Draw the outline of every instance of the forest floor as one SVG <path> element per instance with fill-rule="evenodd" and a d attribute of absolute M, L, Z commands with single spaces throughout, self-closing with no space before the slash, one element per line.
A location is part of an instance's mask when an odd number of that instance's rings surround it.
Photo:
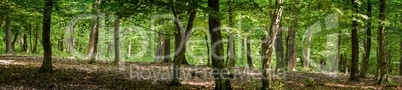
<path fill-rule="evenodd" d="M 173 86 L 169 84 L 172 71 L 172 64 L 162 63 L 149 63 L 127 62 L 119 66 L 112 65 L 111 62 L 101 60 L 94 64 L 88 64 L 87 61 L 64 58 L 55 58 L 53 62 L 54 72 L 50 73 L 39 73 L 38 70 L 40 67 L 42 58 L 38 57 L 20 56 L 0 56 L 0 89 L 160 89 L 167 90 L 200 89 L 213 89 L 214 85 L 210 68 L 206 66 L 199 66 L 183 65 L 181 70 L 182 84 L 181 86 Z M 391 76 L 392 83 L 380 86 L 375 84 L 374 76 L 368 76 L 371 78 L 362 79 L 358 82 L 349 82 L 347 74 L 331 73 L 305 72 L 288 72 L 274 76 L 275 83 L 274 85 L 275 89 L 321 90 L 325 89 L 334 90 L 340 89 L 344 90 L 369 89 L 383 89 L 402 90 L 402 77 L 398 76 Z M 254 90 L 261 86 L 258 69 L 253 70 L 249 68 L 240 67 L 233 70 L 238 72 L 230 78 L 232 87 L 237 90 Z"/>

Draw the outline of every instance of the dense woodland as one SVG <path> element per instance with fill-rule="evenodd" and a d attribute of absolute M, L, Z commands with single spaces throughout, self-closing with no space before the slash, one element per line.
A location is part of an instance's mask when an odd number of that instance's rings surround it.
<path fill-rule="evenodd" d="M 368 89 L 402 89 L 402 0 L 397 0 L 0 0 L 0 26 L 3 31 L 0 35 L 2 41 L 0 45 L 0 89 L 146 89 L 211 89 L 220 90 L 243 89 Z M 169 75 L 149 78 L 133 78 L 133 72 L 153 72 L 161 70 L 157 73 L 148 73 L 144 76 L 165 73 Z M 182 77 L 194 77 L 211 77 L 187 80 Z M 252 69 L 259 72 L 243 72 Z M 255 77 L 252 79 L 244 79 L 244 77 Z"/>

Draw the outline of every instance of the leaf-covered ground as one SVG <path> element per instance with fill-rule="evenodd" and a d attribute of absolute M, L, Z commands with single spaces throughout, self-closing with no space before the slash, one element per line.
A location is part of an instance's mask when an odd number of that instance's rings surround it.
<path fill-rule="evenodd" d="M 174 86 L 170 85 L 170 77 L 172 77 L 172 65 L 164 63 L 146 63 L 126 62 L 120 66 L 114 66 L 109 62 L 100 60 L 95 64 L 87 64 L 87 61 L 81 61 L 65 58 L 58 58 L 53 61 L 54 69 L 54 73 L 39 73 L 38 70 L 41 64 L 41 58 L 37 57 L 5 56 L 0 56 L 0 89 L 165 89 L 179 90 L 192 89 L 213 89 L 214 84 L 210 68 L 205 66 L 196 66 L 184 65 L 181 71 L 182 82 L 182 86 Z M 281 74 L 274 76 L 276 81 L 274 85 L 276 89 L 299 89 L 306 90 L 327 89 L 331 90 L 336 89 L 349 89 L 353 90 L 360 89 L 387 89 L 401 90 L 402 78 L 397 76 L 391 76 L 392 84 L 388 84 L 381 86 L 375 85 L 375 79 L 363 79 L 359 82 L 349 82 L 347 74 L 322 73 L 288 72 L 285 74 Z M 251 89 L 258 89 L 260 86 L 260 80 L 258 69 L 240 68 L 233 69 L 237 72 L 230 79 L 233 88 L 238 90 Z M 282 80 L 277 80 L 279 76 Z"/>

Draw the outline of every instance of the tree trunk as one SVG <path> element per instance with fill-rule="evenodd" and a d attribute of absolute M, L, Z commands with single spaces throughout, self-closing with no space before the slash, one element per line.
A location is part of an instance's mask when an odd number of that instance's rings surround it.
<path fill-rule="evenodd" d="M 357 81 L 359 80 L 358 73 L 358 62 L 359 64 L 358 60 L 359 50 L 358 31 L 357 26 L 358 24 L 356 20 L 353 20 L 352 23 L 351 37 L 352 41 L 351 45 L 352 51 L 351 62 L 351 66 L 350 70 L 351 70 L 350 76 L 350 80 L 353 81 Z M 358 6 L 357 1 L 353 0 L 352 0 L 353 8 L 353 13 L 358 13 Z M 352 16 L 356 17 L 355 15 Z"/>
<path fill-rule="evenodd" d="M 38 34 L 38 30 L 35 30 L 35 38 L 34 42 L 35 40 L 33 48 L 32 53 L 36 53 L 37 51 L 38 45 L 38 41 L 39 35 Z M 36 25 L 36 29 L 39 29 L 39 25 L 37 23 Z"/>
<path fill-rule="evenodd" d="M 27 52 L 28 50 L 28 45 L 27 38 L 27 34 L 23 33 L 21 37 L 21 44 L 22 50 L 20 51 L 24 52 Z"/>
<path fill-rule="evenodd" d="M 285 62 L 283 49 L 283 45 L 282 32 L 282 26 L 280 23 L 279 28 L 280 29 L 278 29 L 275 41 L 275 48 L 277 63 L 277 67 L 278 65 L 277 69 L 279 68 L 283 68 L 285 66 Z"/>
<path fill-rule="evenodd" d="M 230 81 L 224 77 L 222 76 L 226 76 L 226 73 L 228 72 L 222 72 L 225 67 L 224 62 L 224 50 L 222 40 L 221 30 L 220 27 L 221 25 L 220 20 L 216 13 L 220 12 L 219 11 L 219 0 L 208 0 L 208 7 L 212 8 L 215 13 L 210 13 L 208 23 L 209 21 L 209 30 L 211 37 L 212 51 L 212 58 L 213 70 L 215 81 L 215 90 L 229 90 L 233 89 L 231 87 Z"/>
<path fill-rule="evenodd" d="M 114 22 L 114 44 L 115 42 L 114 46 L 115 52 L 114 58 L 115 56 L 114 60 L 114 64 L 116 65 L 119 65 L 120 59 L 120 40 L 119 40 L 120 38 L 119 34 L 120 28 L 120 19 L 118 18 L 116 18 Z"/>
<path fill-rule="evenodd" d="M 155 56 L 155 62 L 160 61 L 164 60 L 163 59 L 163 53 L 164 47 L 163 49 L 164 44 L 163 40 L 164 42 L 163 38 L 164 40 L 164 35 L 160 34 L 158 34 L 159 40 L 158 38 L 157 50 Z"/>
<path fill-rule="evenodd" d="M 43 62 L 40 69 L 40 72 L 51 72 L 53 71 L 52 64 L 52 51 L 50 38 L 51 26 L 51 17 L 53 4 L 53 0 L 46 0 L 46 1 L 43 13 L 43 28 L 42 37 L 43 43 L 42 41 L 44 51 L 44 55 Z"/>
<path fill-rule="evenodd" d="M 272 86 L 273 83 L 271 77 L 271 65 L 270 67 L 271 61 L 273 50 L 275 43 L 277 32 L 279 31 L 280 23 L 282 15 L 283 4 L 283 0 L 277 0 L 276 2 L 276 6 L 278 7 L 276 11 L 275 12 L 271 25 L 270 34 L 269 39 L 270 39 L 267 45 L 268 45 L 266 55 L 267 58 L 264 60 L 262 60 L 262 89 L 267 89 L 265 88 L 273 89 Z"/>
<path fill-rule="evenodd" d="M 12 43 L 12 51 L 15 51 L 15 45 L 18 39 L 19 32 L 15 33 Z"/>
<path fill-rule="evenodd" d="M 184 64 L 188 64 L 185 58 L 186 43 L 189 38 L 192 31 L 193 23 L 196 16 L 196 12 L 195 8 L 190 10 L 190 14 L 189 19 L 187 25 L 187 27 L 184 31 L 184 26 L 181 26 L 179 22 L 178 21 L 178 17 L 175 10 L 175 6 L 173 0 L 169 0 L 169 1 L 171 4 L 171 8 L 174 16 L 175 22 L 174 22 L 176 27 L 175 32 L 176 30 L 175 37 L 175 47 L 174 52 L 175 50 L 173 69 L 173 78 L 171 82 L 171 84 L 176 86 L 179 85 L 180 85 L 179 77 L 180 73 L 180 67 L 182 63 Z"/>
<path fill-rule="evenodd" d="M 306 36 L 307 42 L 306 40 L 307 44 L 306 42 L 307 45 L 305 55 L 304 65 L 304 69 L 308 69 L 309 68 L 310 54 L 310 46 L 311 38 L 312 34 L 311 36 L 311 31 L 312 27 L 310 26 L 308 29 L 307 34 L 307 38 Z"/>
<path fill-rule="evenodd" d="M 227 66 L 229 67 L 227 68 L 233 67 L 231 66 L 235 66 L 235 60 L 236 56 L 235 49 L 235 44 L 233 32 L 235 32 L 231 29 L 229 33 L 231 34 L 229 34 L 228 45 L 228 52 L 229 50 L 228 55 L 229 57 L 228 62 L 229 62 Z M 233 20 L 233 12 L 231 4 L 229 7 L 229 27 L 232 28 L 233 28 L 234 23 Z"/>
<path fill-rule="evenodd" d="M 131 58 L 132 46 L 132 40 L 129 40 L 128 45 L 127 57 L 130 58 Z"/>
<path fill-rule="evenodd" d="M 95 62 L 97 58 L 98 47 L 99 35 L 99 28 L 100 24 L 101 20 L 100 22 L 100 17 L 96 17 L 95 23 L 92 29 L 90 37 L 91 36 L 92 36 L 90 40 L 92 40 L 92 43 L 91 42 L 89 46 L 91 46 L 91 43 L 92 45 L 92 50 L 90 51 L 89 52 L 93 51 L 92 52 L 92 54 L 87 54 L 89 55 L 91 59 L 90 59 L 89 63 L 95 63 Z M 97 15 L 101 14 L 100 13 L 100 9 L 97 7 L 100 6 L 100 0 L 96 0 L 94 4 L 93 3 L 93 8 L 96 12 Z M 90 48 L 88 49 L 90 50 Z"/>
<path fill-rule="evenodd" d="M 9 16 L 7 15 L 6 14 L 5 25 L 5 30 L 6 36 L 5 40 L 6 44 L 6 53 L 8 54 L 12 54 L 13 46 L 12 47 L 11 37 L 12 33 L 11 32 L 11 20 Z"/>
<path fill-rule="evenodd" d="M 363 44 L 364 48 L 364 50 L 365 50 L 362 58 L 361 69 L 360 77 L 363 78 L 367 77 L 366 76 L 367 71 L 370 65 L 369 65 L 371 46 L 371 19 L 372 21 L 371 16 L 371 4 L 370 0 L 367 0 L 368 5 L 366 6 L 368 6 L 367 11 L 367 16 L 370 18 L 367 23 L 366 36 Z"/>
<path fill-rule="evenodd" d="M 380 0 L 380 9 L 379 16 L 380 22 L 378 30 L 378 35 L 377 39 L 378 45 L 377 65 L 379 72 L 380 78 L 379 76 L 378 83 L 376 83 L 381 85 L 384 81 L 387 82 L 389 82 L 386 80 L 387 76 L 387 71 L 386 67 L 387 63 L 385 60 L 385 55 L 384 37 L 385 24 L 380 21 L 384 21 L 386 17 L 386 0 Z"/>
<path fill-rule="evenodd" d="M 171 59 L 170 50 L 171 52 L 170 48 L 171 50 L 170 45 L 170 38 L 167 34 L 164 38 L 164 44 L 163 48 L 164 48 L 163 52 L 164 52 L 163 58 L 163 62 L 167 63 L 171 63 L 172 62 Z"/>
<path fill-rule="evenodd" d="M 248 66 L 251 68 L 255 66 L 254 65 L 252 61 L 251 48 L 250 36 L 246 36 L 246 45 L 247 59 Z"/>
<path fill-rule="evenodd" d="M 204 37 L 207 50 L 207 66 L 211 66 L 211 62 L 210 55 L 211 57 L 210 51 L 210 47 L 208 41 L 208 37 L 206 33 L 204 36 Z"/>
<path fill-rule="evenodd" d="M 343 64 L 343 59 L 342 61 L 343 58 L 341 56 L 341 51 L 342 39 L 341 34 L 342 36 L 342 33 L 340 29 L 338 35 L 337 49 L 337 53 L 336 60 L 338 61 L 334 62 L 337 64 L 333 66 L 337 67 L 338 67 L 338 68 L 340 72 L 344 72 L 343 69 L 343 67 L 342 66 L 346 64 Z"/>
<path fill-rule="evenodd" d="M 74 42 L 75 44 L 74 37 L 75 39 L 74 34 L 74 30 L 75 26 L 74 28 L 75 23 L 70 23 L 70 24 L 69 28 L 70 27 L 69 34 L 68 38 L 69 37 L 67 42 L 68 44 L 68 52 L 72 55 L 74 51 Z"/>
<path fill-rule="evenodd" d="M 288 58 L 289 57 L 287 61 L 288 61 L 288 67 L 289 69 L 287 70 L 295 70 L 296 66 L 297 54 L 296 39 L 296 30 L 295 30 L 297 26 L 297 22 L 296 20 L 289 30 L 288 32 L 289 38 L 289 43 L 288 47 L 289 45 L 288 51 L 289 49 L 289 54 Z"/>

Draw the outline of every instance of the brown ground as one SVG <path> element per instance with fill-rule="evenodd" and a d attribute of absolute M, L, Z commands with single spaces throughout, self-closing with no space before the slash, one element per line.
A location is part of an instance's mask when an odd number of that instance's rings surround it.
<path fill-rule="evenodd" d="M 171 75 L 172 64 L 156 63 L 142 63 L 126 62 L 119 67 L 111 65 L 108 61 L 99 61 L 95 64 L 89 64 L 85 61 L 81 61 L 65 58 L 59 58 L 53 61 L 54 69 L 54 73 L 41 73 L 37 72 L 41 63 L 41 58 L 37 57 L 5 56 L 0 56 L 0 89 L 165 89 L 171 89 L 175 90 L 180 89 L 213 89 L 214 84 L 211 73 L 211 68 L 204 66 L 189 66 L 185 65 L 183 69 L 180 77 L 183 77 L 181 86 L 173 86 L 169 85 L 169 82 Z M 282 77 L 283 83 L 275 82 L 275 89 L 290 89 L 313 90 L 333 90 L 344 89 L 348 90 L 365 89 L 387 89 L 402 90 L 402 77 L 392 76 L 391 79 L 397 85 L 385 85 L 381 86 L 375 85 L 375 79 L 363 79 L 359 82 L 351 82 L 347 81 L 349 75 L 343 74 L 291 72 L 285 73 L 287 74 L 275 76 L 276 77 Z M 234 71 L 239 72 L 231 78 L 231 84 L 234 89 L 241 90 L 258 89 L 260 86 L 259 73 L 252 71 L 244 71 L 248 68 L 239 68 Z M 306 78 L 312 79 L 315 84 L 309 85 L 305 82 Z"/>

